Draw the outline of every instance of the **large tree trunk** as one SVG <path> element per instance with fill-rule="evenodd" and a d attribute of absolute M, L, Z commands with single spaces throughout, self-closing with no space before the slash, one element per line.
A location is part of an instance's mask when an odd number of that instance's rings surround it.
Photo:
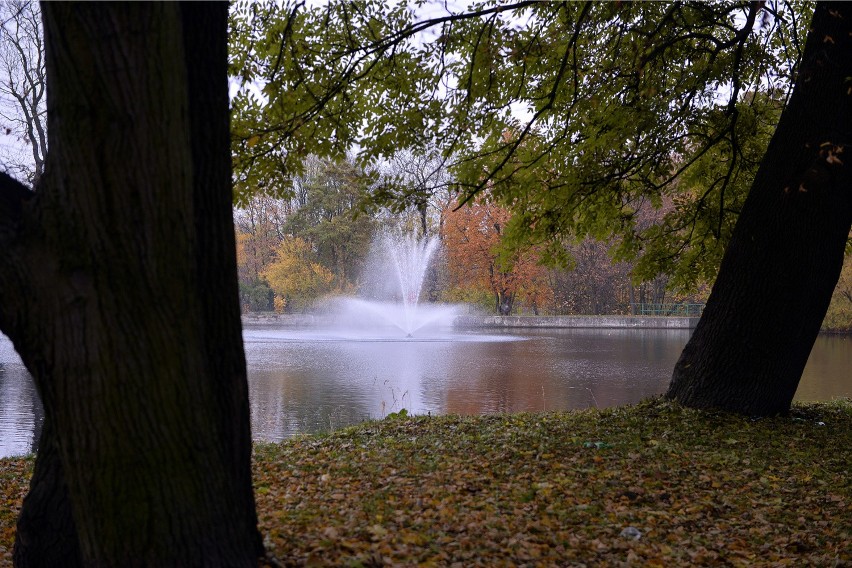
<path fill-rule="evenodd" d="M 27 192 L 6 177 L 0 181 L 0 327 L 11 339 L 34 378 L 45 406 L 45 423 L 32 484 L 19 519 L 14 561 L 20 566 L 83 565 L 111 566 L 172 565 L 251 566 L 262 553 L 251 485 L 249 411 L 240 323 L 231 201 L 227 77 L 227 4 L 125 4 L 47 3 L 43 5 L 48 67 L 48 128 L 50 155 L 36 194 Z"/>
<path fill-rule="evenodd" d="M 840 273 L 846 240 L 852 224 L 852 185 L 848 166 L 852 161 L 852 78 L 852 3 L 818 3 L 792 97 L 782 115 L 742 211 L 701 320 L 676 365 L 667 397 L 693 407 L 714 407 L 752 415 L 769 415 L 788 411 Z"/>

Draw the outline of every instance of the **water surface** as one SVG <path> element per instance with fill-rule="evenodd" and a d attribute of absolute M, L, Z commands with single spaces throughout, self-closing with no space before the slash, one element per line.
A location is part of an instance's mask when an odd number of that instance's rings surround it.
<path fill-rule="evenodd" d="M 633 403 L 666 390 L 673 366 L 690 334 L 685 330 L 539 330 L 485 331 L 474 335 L 440 332 L 410 339 L 382 334 L 373 337 L 316 330 L 264 326 L 248 327 L 244 331 L 249 378 L 253 433 L 256 440 L 277 441 L 297 434 L 328 430 L 405 409 L 413 413 L 460 414 L 577 409 Z M 39 434 L 43 412 L 29 377 L 7 338 L 0 336 L 0 457 L 31 452 Z M 817 401 L 852 396 L 852 336 L 819 336 L 797 392 L 796 400 Z"/>

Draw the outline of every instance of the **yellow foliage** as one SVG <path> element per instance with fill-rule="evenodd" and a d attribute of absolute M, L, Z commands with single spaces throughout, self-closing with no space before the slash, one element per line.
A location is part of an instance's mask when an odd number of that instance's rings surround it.
<path fill-rule="evenodd" d="M 286 299 L 276 294 L 273 301 L 274 305 L 274 311 L 279 314 L 284 312 L 286 308 L 287 303 Z"/>
<path fill-rule="evenodd" d="M 276 294 L 275 305 L 277 312 L 279 297 L 281 298 L 281 309 L 303 309 L 317 298 L 331 291 L 334 279 L 333 273 L 314 260 L 314 253 L 309 243 L 302 238 L 285 238 L 276 249 L 274 261 L 262 271 L 262 275 Z"/>

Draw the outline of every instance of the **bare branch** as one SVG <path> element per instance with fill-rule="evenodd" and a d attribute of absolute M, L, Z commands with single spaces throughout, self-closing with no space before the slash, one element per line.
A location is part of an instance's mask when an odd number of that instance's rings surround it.
<path fill-rule="evenodd" d="M 21 161 L 17 158 L 6 156 L 7 165 L 19 171 L 27 172 L 27 178 L 34 187 L 43 172 L 47 146 L 45 123 L 46 112 L 45 87 L 44 49 L 39 11 L 36 4 L 30 1 L 16 0 L 3 3 L 0 12 L 9 15 L 0 26 L 0 71 L 4 77 L 0 84 L 0 96 L 5 96 L 6 101 L 0 101 L 5 106 L 2 115 L 9 123 L 4 126 L 7 135 L 14 135 L 28 146 L 32 157 L 32 162 Z"/>

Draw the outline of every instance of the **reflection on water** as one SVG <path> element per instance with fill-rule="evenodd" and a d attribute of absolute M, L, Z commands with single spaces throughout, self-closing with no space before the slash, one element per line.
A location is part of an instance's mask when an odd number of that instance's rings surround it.
<path fill-rule="evenodd" d="M 820 335 L 817 340 L 811 353 L 804 373 L 798 387 L 795 399 L 803 402 L 824 401 L 842 397 L 852 398 L 852 335 Z"/>
<path fill-rule="evenodd" d="M 43 410 L 34 384 L 9 340 L 0 333 L 0 457 L 29 453 L 36 448 L 43 418 Z"/>
<path fill-rule="evenodd" d="M 455 413 L 470 414 L 603 407 L 631 403 L 665 391 L 675 362 L 689 335 L 685 330 L 519 330 L 460 335 L 445 331 L 411 339 L 349 337 L 315 331 L 257 326 L 244 329 L 250 388 L 253 433 L 256 440 L 276 441 L 301 433 L 333 429 L 407 408 L 410 413 Z M 0 456 L 31 452 L 39 434 L 43 412 L 33 385 L 8 340 L 0 335 Z M 852 396 L 852 336 L 819 336 L 797 392 L 796 400 L 815 401 Z"/>
<path fill-rule="evenodd" d="M 628 404 L 666 391 L 674 364 L 689 336 L 688 330 L 577 330 L 514 330 L 504 333 L 432 336 L 413 340 L 361 339 L 351 340 L 320 331 L 307 337 L 299 330 L 249 327 L 244 332 L 252 398 L 254 438 L 275 441 L 300 433 L 327 430 L 404 409 L 417 414 L 473 414 L 522 411 L 560 410 Z M 852 337 L 819 337 L 801 382 L 796 400 L 828 400 L 839 397 L 852 397 Z"/>

